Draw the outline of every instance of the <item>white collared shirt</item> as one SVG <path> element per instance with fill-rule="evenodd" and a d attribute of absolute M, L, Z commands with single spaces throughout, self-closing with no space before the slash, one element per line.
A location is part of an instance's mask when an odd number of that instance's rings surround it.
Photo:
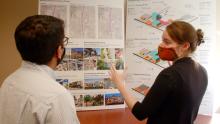
<path fill-rule="evenodd" d="M 21 67 L 9 76 L 3 83 L 0 89 L 0 124 L 79 124 L 78 118 L 76 114 L 75 106 L 73 97 L 71 95 L 65 88 L 55 81 L 55 76 L 53 70 L 49 67 L 45 65 L 39 65 L 29 62 L 23 61 Z"/>

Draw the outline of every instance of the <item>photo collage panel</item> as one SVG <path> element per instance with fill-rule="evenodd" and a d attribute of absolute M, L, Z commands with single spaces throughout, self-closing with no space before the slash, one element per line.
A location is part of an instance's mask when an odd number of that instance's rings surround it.
<path fill-rule="evenodd" d="M 124 65 L 123 48 L 66 48 L 65 51 L 65 55 L 63 59 L 56 68 L 56 71 L 71 71 L 96 70 L 109 70 L 112 64 L 115 64 L 116 69 L 118 70 L 122 70 L 124 69 Z"/>
<path fill-rule="evenodd" d="M 69 78 L 68 80 L 68 78 L 62 79 L 61 78 L 57 79 L 56 80 L 56 81 L 67 89 L 70 90 L 90 90 L 107 89 L 116 89 L 116 85 L 111 81 L 109 77 L 97 78 L 95 78 L 85 77 L 84 81 L 83 79 L 79 80 L 74 80 Z"/>
<path fill-rule="evenodd" d="M 103 94 L 99 93 L 101 94 L 72 94 L 75 103 L 76 109 L 79 109 L 81 107 L 94 107 L 111 106 L 124 105 L 124 99 L 120 93 L 107 93 Z"/>

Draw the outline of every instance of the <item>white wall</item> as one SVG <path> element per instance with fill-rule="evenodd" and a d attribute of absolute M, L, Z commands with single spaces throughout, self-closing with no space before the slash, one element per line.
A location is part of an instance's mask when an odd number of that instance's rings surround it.
<path fill-rule="evenodd" d="M 216 37 L 217 35 L 215 50 L 215 55 L 213 55 L 217 58 L 212 60 L 216 61 L 215 62 L 214 68 L 215 67 L 213 70 L 213 75 L 215 75 L 214 81 L 215 79 L 214 90 L 215 90 L 214 95 L 214 102 L 215 104 L 214 109 L 214 113 L 218 107 L 219 110 L 218 111 L 220 114 L 220 88 L 219 90 L 220 86 L 220 65 L 219 67 L 220 61 L 220 22 L 219 24 L 220 20 L 220 1 L 218 0 L 216 0 Z"/>

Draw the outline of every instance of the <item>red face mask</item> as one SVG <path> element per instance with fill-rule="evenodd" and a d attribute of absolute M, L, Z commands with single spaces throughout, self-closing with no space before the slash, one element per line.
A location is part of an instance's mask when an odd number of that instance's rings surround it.
<path fill-rule="evenodd" d="M 173 61 L 179 57 L 177 55 L 173 48 L 164 48 L 159 46 L 158 49 L 158 54 L 159 56 L 162 60 Z"/>

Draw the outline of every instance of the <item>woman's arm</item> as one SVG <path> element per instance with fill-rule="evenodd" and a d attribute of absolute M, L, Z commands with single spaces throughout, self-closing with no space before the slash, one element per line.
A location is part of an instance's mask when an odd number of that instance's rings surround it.
<path fill-rule="evenodd" d="M 175 73 L 175 72 L 167 70 L 163 70 L 157 77 L 153 85 L 145 97 L 142 102 L 138 102 L 126 89 L 124 83 L 124 78 L 123 73 L 121 74 L 117 71 L 116 70 L 114 66 L 112 66 L 109 74 L 112 81 L 114 82 L 124 98 L 129 108 L 132 112 L 135 117 L 139 120 L 142 120 L 157 112 L 158 110 L 161 106 L 164 101 L 169 96 L 170 92 L 174 90 L 176 88 L 175 87 L 179 81 L 180 80 L 178 74 Z"/>
<path fill-rule="evenodd" d="M 124 74 L 119 74 L 114 65 L 112 65 L 111 68 L 110 73 L 109 71 L 110 79 L 113 80 L 111 81 L 115 83 L 118 89 L 121 93 L 125 100 L 126 104 L 127 104 L 129 109 L 132 110 L 132 109 L 137 101 L 134 97 L 130 94 L 129 93 L 126 89 L 124 83 Z"/>

